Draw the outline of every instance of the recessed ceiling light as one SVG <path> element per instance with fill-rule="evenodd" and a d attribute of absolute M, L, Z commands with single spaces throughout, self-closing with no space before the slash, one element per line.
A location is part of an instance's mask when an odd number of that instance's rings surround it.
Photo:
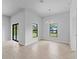
<path fill-rule="evenodd" d="M 40 3 L 44 3 L 44 0 L 40 0 Z"/>
<path fill-rule="evenodd" d="M 48 11 L 50 12 L 51 10 L 49 7 Z"/>

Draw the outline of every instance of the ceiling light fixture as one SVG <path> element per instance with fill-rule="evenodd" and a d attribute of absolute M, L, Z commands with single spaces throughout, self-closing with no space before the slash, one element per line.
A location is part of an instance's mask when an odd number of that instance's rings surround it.
<path fill-rule="evenodd" d="M 48 11 L 50 12 L 51 10 L 49 7 Z"/>
<path fill-rule="evenodd" d="M 40 3 L 44 3 L 44 0 L 40 0 Z"/>

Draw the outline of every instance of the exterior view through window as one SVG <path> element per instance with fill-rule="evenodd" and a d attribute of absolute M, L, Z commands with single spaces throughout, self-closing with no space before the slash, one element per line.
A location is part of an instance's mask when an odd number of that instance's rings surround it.
<path fill-rule="evenodd" d="M 34 24 L 33 22 L 32 27 L 32 34 L 33 38 L 39 37 L 38 36 L 38 24 Z"/>
<path fill-rule="evenodd" d="M 49 24 L 49 36 L 54 37 L 58 37 L 58 25 L 55 23 L 51 23 L 53 24 Z"/>

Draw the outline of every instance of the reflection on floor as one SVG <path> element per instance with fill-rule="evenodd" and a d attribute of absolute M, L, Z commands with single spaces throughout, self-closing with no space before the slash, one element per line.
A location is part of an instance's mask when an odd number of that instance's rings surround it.
<path fill-rule="evenodd" d="M 76 53 L 71 51 L 70 47 L 67 45 L 54 42 L 48 41 L 40 41 L 30 46 L 19 46 L 18 43 L 17 43 L 13 41 L 6 41 L 8 42 L 4 42 L 3 45 L 3 54 L 2 52 L 3 56 L 2 55 L 3 59 L 76 59 L 76 55 L 75 57 Z"/>

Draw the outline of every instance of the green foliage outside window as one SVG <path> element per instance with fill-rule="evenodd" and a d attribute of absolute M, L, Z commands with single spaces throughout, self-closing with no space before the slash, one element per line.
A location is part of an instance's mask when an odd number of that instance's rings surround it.
<path fill-rule="evenodd" d="M 51 24 L 49 24 L 49 35 L 52 37 L 58 37 L 58 25 L 55 23 Z"/>
<path fill-rule="evenodd" d="M 38 36 L 38 24 L 32 24 L 32 34 L 33 38 L 39 37 Z"/>

